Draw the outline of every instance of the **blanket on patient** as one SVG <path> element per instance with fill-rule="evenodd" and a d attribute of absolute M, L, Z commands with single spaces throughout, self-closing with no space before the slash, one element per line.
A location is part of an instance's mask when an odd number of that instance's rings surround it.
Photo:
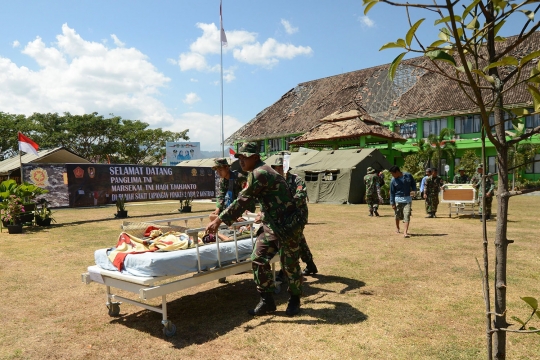
<path fill-rule="evenodd" d="M 157 236 L 149 239 L 141 239 L 125 232 L 121 233 L 115 248 L 112 248 L 108 255 L 109 259 L 118 270 L 122 271 L 125 259 L 127 255 L 131 255 L 149 252 L 162 251 L 170 251 L 183 250 L 197 246 L 194 241 L 185 233 L 173 232 L 168 232 L 164 234 L 156 233 L 154 229 L 148 230 L 145 234 L 147 233 Z M 201 239 L 198 238 L 199 246 L 203 246 L 204 244 Z"/>

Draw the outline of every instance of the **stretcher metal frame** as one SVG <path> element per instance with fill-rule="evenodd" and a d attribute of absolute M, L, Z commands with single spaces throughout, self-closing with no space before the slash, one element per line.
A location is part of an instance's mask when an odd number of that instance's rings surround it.
<path fill-rule="evenodd" d="M 198 271 L 187 277 L 176 279 L 180 276 L 145 277 L 123 274 L 116 271 L 105 270 L 96 265 L 89 267 L 87 272 L 81 274 L 82 282 L 87 285 L 93 282 L 100 283 L 106 286 L 108 316 L 115 317 L 120 316 L 120 304 L 123 302 L 162 314 L 163 333 L 170 338 L 176 333 L 176 326 L 168 319 L 166 295 L 233 275 L 251 271 L 252 267 L 250 258 L 243 260 L 239 259 L 236 229 L 246 225 L 253 225 L 253 220 L 233 223 L 232 227 L 235 231 L 233 240 L 235 244 L 236 262 L 232 263 L 222 264 L 219 248 L 220 240 L 216 235 L 216 243 L 205 245 L 206 246 L 216 246 L 218 264 L 216 268 L 205 271 L 201 271 L 201 265 L 198 240 L 196 242 Z M 111 288 L 124 290 L 138 295 L 139 299 L 143 301 L 155 298 L 161 297 L 161 306 L 153 306 L 143 302 L 115 294 Z M 208 214 L 195 216 L 160 220 L 146 221 L 152 224 L 166 223 L 170 226 L 174 222 L 184 221 L 186 226 L 189 220 L 200 219 L 202 226 L 203 219 L 208 218 Z M 205 227 L 187 229 L 186 233 L 194 239 L 198 239 L 198 233 L 205 230 Z M 275 280 L 275 264 L 280 260 L 277 255 L 271 261 L 272 272 Z M 250 235 L 253 247 L 256 244 L 252 226 L 250 226 Z M 279 284 L 276 284 L 276 293 L 280 290 Z M 223 224 L 222 228 L 227 228 Z"/>

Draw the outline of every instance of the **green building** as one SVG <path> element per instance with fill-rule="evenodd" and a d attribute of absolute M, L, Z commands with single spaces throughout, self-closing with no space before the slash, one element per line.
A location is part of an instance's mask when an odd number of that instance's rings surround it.
<path fill-rule="evenodd" d="M 418 57 L 401 62 L 393 82 L 387 76 L 390 64 L 383 65 L 301 83 L 286 93 L 276 102 L 262 111 L 227 139 L 226 143 L 237 146 L 244 141 L 255 141 L 259 143 L 261 152 L 268 156 L 289 149 L 291 145 L 322 149 L 363 148 L 378 148 L 391 164 L 402 165 L 405 156 L 418 150 L 417 143 L 431 134 L 438 135 L 443 128 L 454 129 L 455 135 L 452 140 L 457 148 L 455 160 L 442 159 L 442 169 L 449 161 L 450 171 L 447 176 L 453 176 L 455 167 L 466 150 L 474 150 L 478 156 L 481 152 L 481 122 L 478 110 L 456 83 L 440 75 L 422 69 L 430 66 L 428 58 Z M 514 115 L 514 122 L 522 122 L 528 131 L 540 126 L 540 115 L 525 115 L 527 110 L 532 110 L 532 99 L 524 84 L 504 93 L 504 107 Z M 340 129 L 330 125 L 325 120 L 338 114 L 355 112 L 357 124 L 343 122 Z M 496 150 L 490 142 L 486 140 L 487 167 L 490 173 L 496 173 Z M 540 49 L 540 33 L 536 32 L 526 43 L 519 46 L 512 55 L 519 58 L 523 47 Z M 521 175 L 529 180 L 540 180 L 540 162 L 531 164 Z M 370 132 L 364 125 L 374 128 L 384 126 L 395 135 L 395 139 L 379 131 Z M 513 131 L 512 119 L 510 115 L 504 125 L 506 130 Z M 534 144 L 540 144 L 540 135 L 536 134 L 529 141 Z M 534 158 L 540 161 L 540 153 Z"/>

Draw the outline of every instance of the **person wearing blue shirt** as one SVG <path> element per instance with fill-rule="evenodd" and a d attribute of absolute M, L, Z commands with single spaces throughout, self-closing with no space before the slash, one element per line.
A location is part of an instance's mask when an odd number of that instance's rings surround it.
<path fill-rule="evenodd" d="M 396 232 L 400 234 L 400 221 L 404 221 L 404 237 L 409 238 L 410 236 L 408 232 L 412 208 L 412 198 L 411 193 L 417 190 L 415 181 L 412 175 L 407 172 L 402 172 L 398 166 L 392 166 L 389 170 L 393 178 L 390 185 L 390 203 L 395 212 Z"/>
<path fill-rule="evenodd" d="M 429 169 L 426 169 L 425 176 L 422 178 L 420 186 L 420 191 L 419 189 L 420 194 L 422 194 L 424 193 L 426 180 L 432 175 L 432 171 L 431 168 L 427 168 Z"/>

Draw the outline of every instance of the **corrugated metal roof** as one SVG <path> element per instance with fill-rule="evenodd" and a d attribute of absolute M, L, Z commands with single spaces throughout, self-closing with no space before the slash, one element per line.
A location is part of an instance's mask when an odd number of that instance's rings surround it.
<path fill-rule="evenodd" d="M 8 175 L 15 170 L 20 168 L 20 162 L 24 163 L 89 163 L 91 162 L 77 155 L 64 147 L 60 147 L 52 149 L 38 151 L 38 156 L 28 153 L 22 156 L 20 161 L 18 156 L 4 160 L 0 162 L 0 175 Z"/>

